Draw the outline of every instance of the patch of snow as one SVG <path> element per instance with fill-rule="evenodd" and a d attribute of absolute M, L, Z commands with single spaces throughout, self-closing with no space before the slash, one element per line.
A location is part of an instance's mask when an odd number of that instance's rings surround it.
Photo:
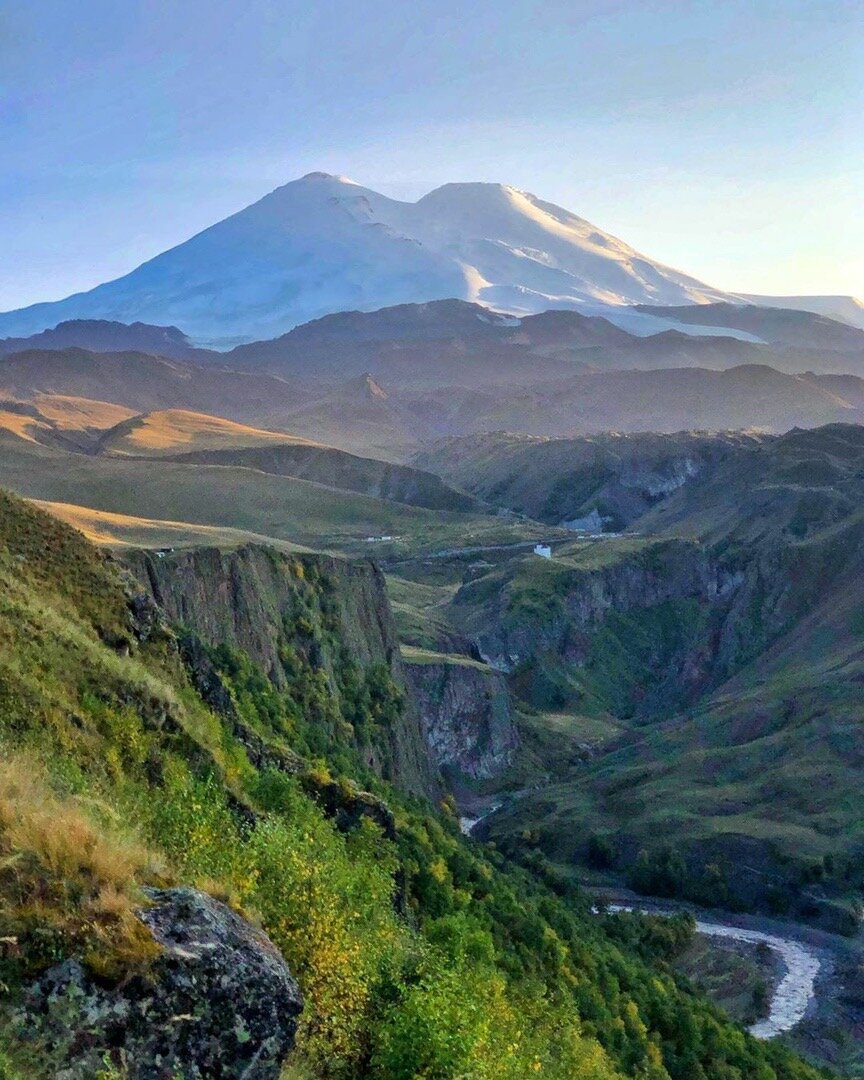
<path fill-rule="evenodd" d="M 864 301 L 850 295 L 818 296 L 801 295 L 797 296 L 767 296 L 755 294 L 742 294 L 738 298 L 763 307 L 786 308 L 805 311 L 828 317 L 864 330 Z"/>
<path fill-rule="evenodd" d="M 730 337 L 756 344 L 764 343 L 761 339 L 747 332 L 733 328 L 704 326 L 695 324 L 686 324 L 670 318 L 661 317 L 626 306 L 603 304 L 588 304 L 579 309 L 583 314 L 602 316 L 620 328 L 636 336 L 647 337 L 670 330 L 674 330 L 692 337 L 711 337 L 715 336 Z"/>
<path fill-rule="evenodd" d="M 561 523 L 562 527 L 570 531 L 581 533 L 587 533 L 593 535 L 603 534 L 604 520 L 595 506 L 588 514 L 581 518 L 575 518 Z"/>

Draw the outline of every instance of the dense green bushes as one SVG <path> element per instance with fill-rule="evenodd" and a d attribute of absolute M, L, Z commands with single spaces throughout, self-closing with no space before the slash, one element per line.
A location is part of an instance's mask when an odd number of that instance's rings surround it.
<path fill-rule="evenodd" d="M 412 906 L 421 924 L 419 931 L 400 918 L 394 905 L 398 852 L 367 819 L 348 835 L 339 833 L 293 779 L 277 774 L 264 779 L 270 809 L 245 829 L 231 812 L 223 789 L 213 778 L 196 779 L 178 762 L 172 763 L 159 799 L 137 805 L 150 836 L 159 842 L 178 874 L 225 892 L 236 903 L 257 914 L 301 981 L 308 1003 L 300 1040 L 307 1061 L 327 1076 L 366 1076 L 388 1080 L 421 1076 L 521 1077 L 535 1070 L 551 1077 L 614 1077 L 615 1070 L 597 1043 L 583 1035 L 571 996 L 561 991 L 554 1006 L 538 982 L 511 979 L 497 963 L 493 932 L 473 915 L 467 890 L 457 900 L 449 864 L 458 869 L 459 842 L 454 838 L 449 860 L 431 858 L 428 877 L 440 886 L 437 917 L 424 918 L 418 888 L 412 888 Z M 496 874 L 468 856 L 461 866 L 463 875 L 487 881 Z M 558 956 L 540 925 L 535 928 L 548 956 Z"/>
<path fill-rule="evenodd" d="M 709 863 L 696 866 L 690 864 L 678 850 L 666 844 L 653 851 L 641 850 L 629 873 L 628 882 L 631 888 L 644 895 L 686 899 L 705 906 L 725 907 L 734 911 L 736 903 L 723 870 L 717 863 Z"/>
<path fill-rule="evenodd" d="M 320 645 L 308 622 L 302 620 L 299 632 L 296 623 L 286 621 L 278 654 L 285 686 L 279 689 L 241 651 L 222 645 L 208 651 L 215 667 L 229 688 L 241 718 L 260 733 L 285 739 L 296 751 L 311 759 L 324 758 L 342 771 L 356 775 L 370 752 L 387 762 L 388 748 L 387 732 L 401 714 L 405 696 L 383 664 L 373 664 L 363 670 L 340 648 L 334 648 L 335 658 L 332 675 L 322 664 Z"/>

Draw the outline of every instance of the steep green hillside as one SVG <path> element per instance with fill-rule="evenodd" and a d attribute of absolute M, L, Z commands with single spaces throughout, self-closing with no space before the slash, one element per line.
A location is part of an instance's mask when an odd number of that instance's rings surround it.
<path fill-rule="evenodd" d="M 530 554 L 509 560 L 468 579 L 456 592 L 449 609 L 450 619 L 493 666 L 510 673 L 512 687 L 523 700 L 540 709 L 563 709 L 624 717 L 647 716 L 693 700 L 709 676 L 705 664 L 696 662 L 700 648 L 708 652 L 716 624 L 715 601 L 722 584 L 717 568 L 701 545 L 688 541 L 622 537 L 598 543 L 572 542 L 556 547 L 555 558 L 548 560 Z"/>
<path fill-rule="evenodd" d="M 185 882 L 227 898 L 241 913 L 258 918 L 300 982 L 306 1003 L 286 1077 L 361 1078 L 590 1078 L 814 1080 L 817 1073 L 778 1045 L 755 1042 L 697 995 L 677 987 L 667 962 L 678 938 L 643 919 L 605 921 L 591 915 L 583 898 L 552 878 L 544 885 L 463 839 L 446 808 L 440 814 L 377 777 L 365 751 L 391 730 L 403 707 L 394 672 L 372 662 L 384 639 L 370 621 L 344 638 L 345 655 L 333 662 L 352 576 L 333 580 L 329 563 L 277 561 L 263 611 L 282 614 L 277 657 L 284 679 L 267 679 L 245 632 L 219 644 L 171 627 L 119 569 L 70 528 L 12 496 L 0 495 L 0 943 L 2 1070 L 9 1077 L 51 1077 L 71 1061 L 88 1063 L 73 1075 L 112 1077 L 158 1064 L 122 1060 L 123 1028 L 116 1043 L 100 1045 L 98 1027 L 72 996 L 39 1013 L 24 991 L 40 974 L 71 957 L 118 1005 L 136 980 L 160 977 L 159 950 L 134 911 L 147 903 L 142 887 Z M 253 570 L 266 555 L 250 554 L 241 593 L 252 599 Z M 224 627 L 216 601 L 213 622 L 190 610 L 199 629 Z M 363 793 L 344 774 L 348 766 L 377 793 Z M 252 1036 L 242 1028 L 234 1032 L 239 1046 Z M 196 1019 L 184 1014 L 171 1017 L 172 1025 Z"/>
<path fill-rule="evenodd" d="M 421 737 L 419 721 L 411 702 L 404 701 L 402 660 L 380 570 L 372 562 L 352 562 L 323 555 L 286 555 L 258 544 L 224 552 L 214 548 L 175 553 L 128 552 L 124 557 L 145 590 L 174 624 L 194 634 L 209 649 L 217 650 L 212 659 L 222 676 L 237 684 L 240 678 L 256 681 L 248 662 L 278 688 L 293 746 L 312 756 L 323 755 L 350 773 L 360 760 L 377 774 L 396 781 L 407 792 L 434 797 L 438 792 L 435 772 Z"/>
<path fill-rule="evenodd" d="M 493 504 L 551 524 L 571 522 L 571 527 L 594 533 L 623 529 L 657 503 L 704 471 L 709 471 L 744 448 L 756 446 L 766 437 L 739 433 L 613 434 L 556 439 L 499 432 L 444 440 L 414 458 L 417 464 L 438 474 Z"/>
<path fill-rule="evenodd" d="M 438 476 L 410 467 L 362 457 L 282 432 L 261 430 L 209 415 L 174 408 L 127 418 L 100 435 L 96 449 L 100 454 L 177 460 L 184 463 L 243 467 L 270 474 L 308 480 L 334 488 L 431 509 L 467 512 L 480 509 L 475 499 L 444 484 Z"/>
<path fill-rule="evenodd" d="M 845 932 L 855 930 L 864 881 L 864 814 L 858 794 L 864 781 L 864 736 L 860 706 L 864 561 L 864 429 L 834 426 L 748 445 L 678 489 L 632 524 L 639 538 L 597 542 L 594 549 L 619 555 L 605 569 L 575 582 L 567 553 L 550 564 L 488 574 L 463 586 L 453 602 L 488 596 L 471 617 L 480 643 L 482 619 L 502 655 L 519 654 L 510 680 L 514 690 L 537 708 L 572 712 L 575 733 L 582 713 L 615 722 L 618 733 L 580 758 L 546 747 L 545 766 L 551 780 L 498 814 L 490 825 L 494 837 L 516 852 L 525 837 L 561 864 L 590 863 L 593 837 L 607 837 L 612 849 L 603 869 L 647 892 L 793 913 Z M 677 561 L 656 562 L 666 544 L 679 545 Z M 641 545 L 641 556 L 620 546 Z"/>
<path fill-rule="evenodd" d="M 238 466 L 276 475 L 289 476 L 392 501 L 443 511 L 478 512 L 481 508 L 476 499 L 446 484 L 432 473 L 405 465 L 398 465 L 352 454 L 334 448 L 296 444 L 252 448 L 192 451 L 174 456 L 179 461 L 200 464 Z"/>

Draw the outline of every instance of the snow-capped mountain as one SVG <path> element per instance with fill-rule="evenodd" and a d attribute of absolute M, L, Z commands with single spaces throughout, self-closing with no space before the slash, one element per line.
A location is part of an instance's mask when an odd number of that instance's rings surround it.
<path fill-rule="evenodd" d="M 338 310 L 372 310 L 390 305 L 450 298 L 469 300 L 515 315 L 555 308 L 573 308 L 592 315 L 620 311 L 621 324 L 638 334 L 640 320 L 656 332 L 654 320 L 621 307 L 638 303 L 675 305 L 737 299 L 650 259 L 572 213 L 509 186 L 482 183 L 446 184 L 413 203 L 391 199 L 338 176 L 313 173 L 279 188 L 252 205 L 138 267 L 128 275 L 58 302 L 41 304 L 0 315 L 0 336 L 33 334 L 69 319 L 106 319 L 177 326 L 196 343 L 224 347 L 250 340 L 273 337 L 307 321 Z"/>

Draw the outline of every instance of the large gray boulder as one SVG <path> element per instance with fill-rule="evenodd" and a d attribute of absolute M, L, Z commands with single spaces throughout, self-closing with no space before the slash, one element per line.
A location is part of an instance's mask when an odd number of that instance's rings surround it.
<path fill-rule="evenodd" d="M 149 978 L 135 978 L 116 988 L 106 989 L 93 981 L 78 962 L 70 959 L 46 972 L 29 990 L 17 1017 L 18 1037 L 38 1043 L 52 1062 L 58 1062 L 57 1080 L 89 1080 L 110 1062 L 132 1080 L 169 1080 L 180 1075 L 186 1080 L 275 1080 L 293 1043 L 303 997 L 285 962 L 267 936 L 210 896 L 189 888 L 147 891 L 152 904 L 138 914 L 163 950 Z"/>

